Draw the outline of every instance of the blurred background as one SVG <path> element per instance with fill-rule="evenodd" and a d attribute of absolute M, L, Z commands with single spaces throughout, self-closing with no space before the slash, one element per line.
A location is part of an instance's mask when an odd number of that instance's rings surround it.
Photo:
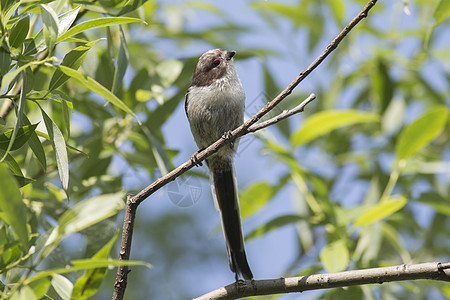
<path fill-rule="evenodd" d="M 334 52 L 277 107 L 267 117 L 273 116 L 300 103 L 312 92 L 318 96 L 305 111 L 264 130 L 241 138 L 235 161 L 248 259 L 256 280 L 421 262 L 448 262 L 450 258 L 450 130 L 448 122 L 450 63 L 449 1 L 378 1 L 366 18 L 355 27 Z M 188 160 L 197 149 L 184 111 L 184 96 L 199 56 L 209 49 L 220 48 L 237 51 L 235 63 L 246 93 L 246 116 L 250 117 L 272 99 L 317 57 L 350 20 L 356 16 L 367 2 L 358 0 L 246 1 L 45 1 L 58 17 L 80 5 L 81 9 L 75 24 L 99 18 L 124 16 L 138 18 L 146 22 L 94 28 L 81 32 L 50 50 L 47 36 L 45 46 L 56 59 L 27 74 L 33 80 L 27 96 L 44 95 L 42 99 L 27 102 L 25 111 L 32 124 L 40 122 L 36 130 L 48 132 L 38 110 L 43 109 L 61 130 L 67 145 L 70 180 L 67 188 L 61 183 L 52 143 L 40 138 L 46 153 L 46 167 L 42 166 L 32 148 L 26 146 L 11 152 L 26 178 L 35 180 L 21 188 L 24 199 L 41 205 L 39 210 L 30 205 L 29 214 L 33 216 L 32 232 L 43 234 L 61 223 L 61 217 L 86 199 L 110 193 L 136 193 L 167 172 Z M 130 259 L 148 262 L 154 267 L 135 266 L 129 275 L 125 299 L 190 299 L 233 282 L 234 274 L 230 271 L 218 213 L 214 207 L 208 180 L 208 169 L 204 166 L 192 169 L 145 200 L 138 209 Z M 450 299 L 450 285 L 432 281 L 411 281 L 266 297 L 276 299 Z M 38 266 L 38 270 L 65 266 L 73 259 L 90 258 L 115 237 L 123 222 L 123 210 L 117 209 L 114 214 L 101 217 L 93 224 L 63 238 Z M 142 123 L 115 104 L 109 104 L 92 87 L 72 78 L 54 90 L 49 84 L 57 66 L 76 47 L 100 39 L 85 54 L 77 72 L 89 76 L 114 94 L 134 112 Z M 17 7 L 15 23 L 29 15 L 32 22 L 27 37 L 33 40 L 46 22 L 35 0 Z M 92 289 L 91 299 L 111 298 L 116 269 L 109 269 Z M 4 130 L 14 127 L 18 112 L 2 114 Z M 109 257 L 118 258 L 120 235 L 109 251 Z M 87 273 L 75 272 L 65 275 L 73 284 Z M 61 294 L 52 282 L 47 294 L 58 300 Z M 25 45 L 14 46 L 9 36 L 11 53 L 25 51 Z M 20 55 L 16 64 L 2 70 L 4 76 L 21 65 Z M 39 49 L 30 58 L 37 61 L 43 50 Z M 3 10 L 12 3 L 2 2 Z"/>

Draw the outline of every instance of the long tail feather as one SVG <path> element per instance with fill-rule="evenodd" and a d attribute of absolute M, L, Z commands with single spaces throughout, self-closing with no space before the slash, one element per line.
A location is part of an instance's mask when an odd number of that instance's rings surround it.
<path fill-rule="evenodd" d="M 221 216 L 222 225 L 228 252 L 230 269 L 236 274 L 236 281 L 240 275 L 247 280 L 251 280 L 253 276 L 247 261 L 244 245 L 237 192 L 236 184 L 232 164 L 230 161 L 230 166 L 231 167 L 219 170 L 212 170 L 212 179 L 214 187 L 213 191 Z"/>

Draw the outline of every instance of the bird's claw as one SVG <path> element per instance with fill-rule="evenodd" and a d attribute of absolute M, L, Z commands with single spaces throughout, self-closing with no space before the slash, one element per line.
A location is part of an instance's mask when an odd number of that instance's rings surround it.
<path fill-rule="evenodd" d="M 236 276 L 236 280 L 234 284 L 237 290 L 239 290 L 244 287 L 245 287 L 246 284 L 244 280 L 238 278 L 238 276 Z"/>
<path fill-rule="evenodd" d="M 202 162 L 198 160 L 198 159 L 197 155 L 198 157 L 199 152 L 203 151 L 201 150 L 200 150 L 196 152 L 191 156 L 190 160 L 194 165 L 198 167 L 199 166 L 203 166 Z"/>
<path fill-rule="evenodd" d="M 223 139 L 228 141 L 230 146 L 230 148 L 234 149 L 234 141 L 232 139 L 233 135 L 232 137 L 232 131 L 230 130 L 224 133 L 222 137 Z"/>

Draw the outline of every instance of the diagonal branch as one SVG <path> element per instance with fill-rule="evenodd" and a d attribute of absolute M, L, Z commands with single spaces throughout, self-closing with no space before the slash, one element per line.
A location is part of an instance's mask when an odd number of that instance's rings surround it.
<path fill-rule="evenodd" d="M 297 106 L 292 109 L 286 110 L 281 113 L 278 115 L 268 120 L 253 125 L 248 128 L 247 131 L 248 133 L 252 133 L 272 125 L 281 121 L 293 115 L 304 111 L 304 108 L 311 102 L 316 99 L 316 98 L 315 94 L 309 94 L 311 95 L 307 98 Z"/>
<path fill-rule="evenodd" d="M 386 282 L 410 280 L 423 279 L 428 279 L 444 281 L 450 281 L 450 263 L 445 263 L 432 262 L 428 263 L 406 265 L 406 264 L 395 266 L 348 271 L 338 273 L 320 274 L 296 277 L 264 280 L 240 281 L 221 288 L 194 299 L 195 300 L 215 300 L 236 299 L 244 297 L 285 293 L 300 292 L 312 290 L 341 287 L 366 284 L 380 284 Z"/>
<path fill-rule="evenodd" d="M 344 38 L 361 20 L 365 18 L 372 7 L 376 4 L 377 0 L 370 0 L 358 15 L 343 29 L 314 62 L 310 64 L 306 70 L 302 72 L 277 96 L 273 100 L 269 102 L 258 112 L 251 118 L 242 125 L 232 131 L 231 136 L 232 140 L 254 131 L 251 127 L 291 93 L 297 85 L 311 73 L 339 44 Z M 170 172 L 164 176 L 158 179 L 134 196 L 128 198 L 127 203 L 127 208 L 125 212 L 125 219 L 124 230 L 122 234 L 120 259 L 128 259 L 130 256 L 131 244 L 130 246 L 133 226 L 134 216 L 129 215 L 129 212 L 136 211 L 138 205 L 152 194 L 196 165 L 190 160 Z M 128 270 L 127 266 L 120 266 L 117 272 L 115 290 L 112 299 L 117 300 L 123 299 L 124 291 L 126 286 Z M 216 152 L 229 141 L 222 138 L 217 141 L 196 155 L 197 163 L 202 161 Z M 261 126 L 259 129 L 265 128 Z"/>
<path fill-rule="evenodd" d="M 328 46 L 324 52 L 304 71 L 299 74 L 282 92 L 271 101 L 267 103 L 264 107 L 251 118 L 242 125 L 231 132 L 231 140 L 249 133 L 248 129 L 290 94 L 291 94 L 295 87 L 315 69 L 339 44 L 342 40 L 362 19 L 366 17 L 370 9 L 376 4 L 377 0 L 370 0 L 362 10 L 338 35 Z M 135 202 L 139 204 L 156 191 L 196 165 L 190 160 L 170 172 L 164 176 L 158 179 L 135 195 L 131 201 Z M 197 154 L 197 162 L 200 162 L 218 151 L 224 144 L 229 143 L 229 139 L 226 140 L 222 138 L 217 141 Z"/>

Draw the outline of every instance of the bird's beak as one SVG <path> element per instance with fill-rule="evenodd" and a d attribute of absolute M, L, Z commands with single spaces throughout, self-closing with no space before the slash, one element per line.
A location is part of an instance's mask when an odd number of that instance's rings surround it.
<path fill-rule="evenodd" d="M 231 60 L 236 53 L 236 51 L 228 51 L 226 57 L 227 60 Z"/>

